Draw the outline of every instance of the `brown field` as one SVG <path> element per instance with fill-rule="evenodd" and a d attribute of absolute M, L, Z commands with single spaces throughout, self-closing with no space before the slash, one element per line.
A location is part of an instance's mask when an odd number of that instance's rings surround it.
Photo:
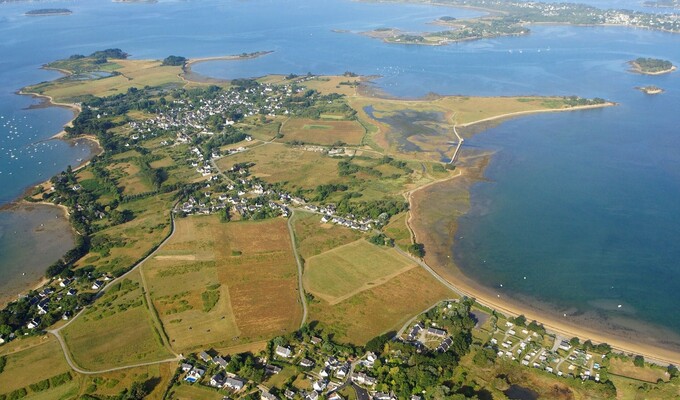
<path fill-rule="evenodd" d="M 55 376 L 71 370 L 65 360 L 63 353 L 56 339 L 51 334 L 40 338 L 39 344 L 21 351 L 7 355 L 7 363 L 2 374 L 0 372 L 0 394 L 5 394 L 13 391 Z"/>
<path fill-rule="evenodd" d="M 297 281 L 296 268 L 285 220 L 277 219 L 260 222 L 243 222 L 221 223 L 215 215 L 177 219 L 176 234 L 160 251 L 156 257 L 143 267 L 153 301 L 174 349 L 180 352 L 193 351 L 210 347 L 224 349 L 268 339 L 281 333 L 295 330 L 302 316 L 296 293 Z M 206 311 L 203 295 L 208 291 L 217 296 L 213 307 Z"/>
<path fill-rule="evenodd" d="M 364 128 L 356 121 L 344 121 L 325 119 L 316 120 L 304 118 L 291 118 L 282 125 L 281 132 L 284 136 L 282 140 L 287 142 L 297 140 L 306 143 L 325 145 L 331 145 L 337 142 L 343 142 L 352 145 L 360 145 L 365 132 Z"/>
<path fill-rule="evenodd" d="M 163 345 L 160 334 L 156 329 L 149 314 L 142 291 L 140 275 L 136 270 L 124 279 L 120 290 L 110 289 L 88 310 L 61 332 L 71 352 L 73 360 L 84 369 L 98 370 L 139 363 L 168 359 L 174 357 Z"/>
<path fill-rule="evenodd" d="M 364 240 L 356 241 L 307 259 L 303 279 L 306 290 L 334 305 L 361 292 L 385 283 L 415 266 L 411 260 L 401 255 L 393 248 L 376 246 Z"/>
<path fill-rule="evenodd" d="M 301 256 L 306 259 L 332 249 L 339 246 L 353 242 L 362 237 L 360 232 L 339 225 L 331 224 L 324 224 L 320 223 L 321 215 L 302 212 L 296 212 L 294 223 L 298 250 Z"/>
<path fill-rule="evenodd" d="M 271 143 L 253 148 L 245 152 L 220 159 L 217 163 L 221 170 L 227 170 L 236 163 L 251 162 L 257 164 L 250 169 L 254 175 L 263 179 L 270 183 L 287 182 L 292 186 L 310 189 L 325 183 L 336 183 L 342 181 L 337 172 L 337 164 L 339 160 L 331 158 L 317 152 L 307 151 L 297 148 L 288 147 L 282 144 Z"/>
<path fill-rule="evenodd" d="M 397 330 L 408 320 L 440 300 L 452 297 L 453 293 L 440 284 L 425 271 L 420 268 L 413 268 L 374 288 L 361 292 L 346 300 L 335 305 L 331 305 L 323 300 L 316 300 L 310 304 L 310 321 L 317 320 L 330 329 L 336 332 L 340 341 L 347 341 L 357 344 L 364 344 L 373 337 L 391 330 Z"/>

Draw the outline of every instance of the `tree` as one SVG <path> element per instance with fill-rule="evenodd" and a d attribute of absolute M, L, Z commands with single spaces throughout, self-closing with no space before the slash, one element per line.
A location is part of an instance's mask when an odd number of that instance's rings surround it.
<path fill-rule="evenodd" d="M 644 357 L 640 355 L 637 355 L 634 357 L 633 364 L 636 366 L 641 368 L 644 367 L 645 362 Z"/>
<path fill-rule="evenodd" d="M 420 243 L 415 243 L 408 246 L 407 251 L 416 257 L 421 258 L 425 257 L 425 252 L 424 245 Z"/>

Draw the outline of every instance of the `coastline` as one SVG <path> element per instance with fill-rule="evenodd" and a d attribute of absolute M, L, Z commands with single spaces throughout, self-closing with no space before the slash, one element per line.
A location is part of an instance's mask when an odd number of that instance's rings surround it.
<path fill-rule="evenodd" d="M 529 320 L 536 320 L 557 337 L 567 339 L 578 337 L 583 340 L 590 340 L 596 343 L 606 342 L 616 351 L 628 354 L 641 354 L 649 361 L 664 365 L 673 364 L 680 364 L 680 350 L 671 349 L 659 340 L 653 340 L 649 332 L 641 332 L 630 329 L 624 330 L 612 320 L 605 323 L 593 315 L 563 317 L 553 306 L 537 303 L 535 299 L 512 297 L 477 282 L 465 275 L 451 257 L 451 252 L 458 226 L 458 218 L 466 213 L 470 206 L 469 191 L 472 185 L 484 179 L 484 171 L 492 156 L 489 152 L 470 156 L 469 154 L 462 157 L 459 174 L 441 181 L 437 181 L 409 192 L 407 198 L 410 208 L 407 226 L 414 236 L 416 242 L 424 243 L 426 251 L 424 262 L 440 277 L 447 282 L 461 294 L 474 298 L 482 305 L 498 311 L 509 316 L 523 315 Z M 615 105 L 610 103 L 601 105 L 552 110 L 541 110 L 529 112 L 517 112 L 457 125 L 459 128 L 468 127 L 528 114 L 594 108 Z M 658 339 L 660 332 L 655 332 Z"/>
<path fill-rule="evenodd" d="M 65 206 L 44 202 L 31 203 L 24 201 L 16 201 L 2 207 L 2 218 L 3 222 L 0 226 L 0 234 L 4 226 L 5 231 L 14 230 L 13 234 L 0 241 L 0 245 L 4 246 L 19 241 L 33 250 L 19 254 L 6 254 L 2 261 L 10 268 L 1 270 L 3 284 L 0 293 L 0 307 L 4 307 L 10 302 L 17 299 L 17 294 L 22 295 L 31 290 L 38 290 L 50 281 L 44 275 L 46 268 L 73 246 L 75 231 L 70 223 L 68 210 Z"/>

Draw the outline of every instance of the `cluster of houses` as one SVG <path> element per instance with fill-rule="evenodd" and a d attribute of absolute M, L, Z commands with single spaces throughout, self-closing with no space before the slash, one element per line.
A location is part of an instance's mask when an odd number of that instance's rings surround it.
<path fill-rule="evenodd" d="M 233 208 L 243 219 L 247 219 L 253 214 L 259 211 L 266 210 L 269 215 L 279 215 L 286 218 L 291 214 L 288 206 L 293 199 L 289 194 L 266 188 L 264 184 L 247 179 L 238 178 L 234 183 L 226 186 L 227 192 L 217 194 L 206 190 L 203 194 L 203 198 L 190 197 L 176 208 L 176 212 L 181 212 L 186 215 L 203 214 L 211 214 L 227 208 Z M 210 183 L 206 183 L 206 189 L 211 188 Z"/>
<path fill-rule="evenodd" d="M 58 290 L 54 287 L 50 285 L 46 285 L 36 295 L 27 295 L 27 299 L 30 307 L 35 307 L 35 312 L 33 317 L 26 321 L 26 327 L 29 329 L 35 329 L 39 327 L 41 323 L 41 317 L 50 312 L 52 305 L 60 303 L 65 296 L 75 296 L 78 292 L 77 288 L 72 287 L 76 282 L 76 278 L 63 278 L 58 280 Z M 103 275 L 96 279 L 89 277 L 88 278 L 93 279 L 91 287 L 92 290 L 98 290 L 105 285 L 105 282 L 113 279 L 107 275 Z M 62 314 L 62 320 L 68 320 L 72 315 L 72 311 L 66 309 Z"/>
<path fill-rule="evenodd" d="M 593 355 L 579 348 L 574 348 L 567 340 L 562 340 L 550 349 L 540 344 L 541 338 L 536 332 L 532 332 L 522 327 L 516 327 L 511 321 L 505 321 L 505 330 L 497 329 L 503 336 L 493 337 L 489 340 L 490 345 L 498 349 L 496 354 L 500 358 L 507 358 L 511 360 L 520 362 L 524 366 L 541 369 L 561 377 L 578 378 L 585 380 L 591 379 L 600 382 L 599 372 L 600 364 L 595 361 Z M 562 350 L 563 356 L 557 350 Z M 600 357 L 605 358 L 602 354 Z"/>
<path fill-rule="evenodd" d="M 393 393 L 378 392 L 372 389 L 379 383 L 376 378 L 363 371 L 356 371 L 357 366 L 367 371 L 374 367 L 378 357 L 375 353 L 368 351 L 363 356 L 356 358 L 348 357 L 344 354 L 337 354 L 325 351 L 321 347 L 322 339 L 313 336 L 306 342 L 300 343 L 298 351 L 294 352 L 289 346 L 276 346 L 274 355 L 281 361 L 302 367 L 306 370 L 305 374 L 311 382 L 310 390 L 303 390 L 296 392 L 291 389 L 284 390 L 283 394 L 286 399 L 295 399 L 314 400 L 321 399 L 340 400 L 344 397 L 339 393 L 342 388 L 352 385 L 362 399 L 387 400 L 398 400 Z M 417 395 L 411 400 L 420 400 Z"/>
<path fill-rule="evenodd" d="M 303 90 L 292 85 L 282 85 L 261 84 L 244 90 L 232 89 L 222 92 L 211 98 L 202 98 L 193 100 L 181 99 L 174 99 L 168 109 L 160 112 L 152 118 L 139 122 L 129 122 L 130 126 L 138 137 L 159 130 L 177 130 L 177 143 L 191 143 L 193 135 L 213 135 L 207 122 L 210 117 L 216 115 L 231 115 L 238 112 L 244 116 L 263 115 L 273 116 L 278 115 L 286 115 L 290 113 L 285 104 L 287 99 Z M 227 118 L 223 125 L 233 125 L 235 121 Z"/>
<path fill-rule="evenodd" d="M 407 343 L 415 345 L 419 352 L 429 347 L 425 346 L 425 342 L 430 342 L 434 339 L 439 341 L 435 349 L 435 351 L 442 353 L 447 352 L 453 342 L 452 338 L 448 334 L 446 330 L 432 326 L 426 329 L 424 323 L 419 321 L 411 328 L 405 339 Z"/>
<path fill-rule="evenodd" d="M 304 206 L 304 208 L 312 212 L 323 214 L 321 219 L 321 223 L 331 223 L 343 226 L 364 232 L 366 232 L 370 230 L 379 223 L 379 221 L 368 218 L 359 219 L 352 215 L 351 214 L 344 217 L 337 215 L 334 204 L 319 206 L 309 204 Z"/>
<path fill-rule="evenodd" d="M 239 392 L 245 387 L 248 381 L 233 374 L 226 371 L 227 361 L 220 356 L 212 357 L 205 352 L 200 352 L 199 357 L 206 365 L 213 364 L 217 370 L 211 377 L 208 383 L 212 387 L 228 390 L 234 392 Z M 184 380 L 189 383 L 195 383 L 201 380 L 205 375 L 207 367 L 195 366 L 188 363 L 183 363 L 180 368 L 185 375 Z"/>

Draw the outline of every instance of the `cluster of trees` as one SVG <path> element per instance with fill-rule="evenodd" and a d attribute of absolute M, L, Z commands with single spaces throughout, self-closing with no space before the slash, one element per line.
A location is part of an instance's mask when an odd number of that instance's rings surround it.
<path fill-rule="evenodd" d="M 577 96 L 570 96 L 568 97 L 564 97 L 563 101 L 566 105 L 571 106 L 597 105 L 606 103 L 606 100 L 598 97 L 590 99 L 586 98 L 582 98 Z"/>
<path fill-rule="evenodd" d="M 162 65 L 163 66 L 183 66 L 187 60 L 185 57 L 180 56 L 170 55 L 163 60 Z"/>

